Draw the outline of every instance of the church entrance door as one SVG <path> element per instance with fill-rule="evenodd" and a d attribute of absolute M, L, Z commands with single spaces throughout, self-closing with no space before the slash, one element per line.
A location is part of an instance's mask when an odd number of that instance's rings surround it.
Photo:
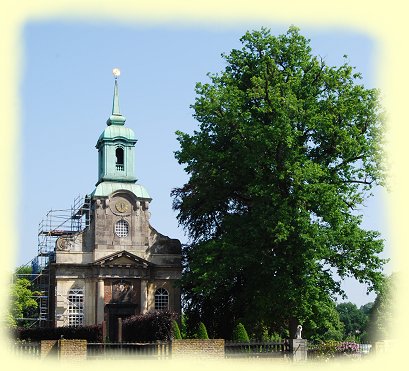
<path fill-rule="evenodd" d="M 123 321 L 126 318 L 136 314 L 137 306 L 136 304 L 107 304 L 106 307 L 108 314 L 108 331 L 107 331 L 110 342 L 118 342 L 118 318 L 122 318 Z"/>

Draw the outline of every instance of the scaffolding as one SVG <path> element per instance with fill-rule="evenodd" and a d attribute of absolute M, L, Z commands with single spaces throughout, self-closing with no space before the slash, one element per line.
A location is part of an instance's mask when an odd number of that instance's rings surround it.
<path fill-rule="evenodd" d="M 32 327 L 46 327 L 51 326 L 50 305 L 49 295 L 51 290 L 50 264 L 55 263 L 56 243 L 58 238 L 62 236 L 70 236 L 85 230 L 89 225 L 91 200 L 88 195 L 84 197 L 78 196 L 74 199 L 73 204 L 70 209 L 58 210 L 50 210 L 39 224 L 38 231 L 38 255 L 24 266 L 31 267 L 31 274 L 16 274 L 16 278 L 28 278 L 32 283 L 33 290 L 40 294 L 34 296 L 38 303 L 37 312 L 28 318 L 23 318 L 22 320 L 29 321 Z"/>

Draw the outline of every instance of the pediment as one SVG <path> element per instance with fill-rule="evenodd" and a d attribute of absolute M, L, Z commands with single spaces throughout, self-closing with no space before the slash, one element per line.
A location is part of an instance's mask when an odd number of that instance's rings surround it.
<path fill-rule="evenodd" d="M 107 256 L 100 259 L 94 262 L 93 265 L 102 266 L 129 266 L 136 267 L 147 268 L 154 265 L 146 260 L 126 251 L 122 251 Z"/>

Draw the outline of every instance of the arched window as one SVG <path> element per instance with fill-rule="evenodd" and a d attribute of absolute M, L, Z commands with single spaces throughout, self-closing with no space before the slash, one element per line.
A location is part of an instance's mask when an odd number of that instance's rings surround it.
<path fill-rule="evenodd" d="M 68 325 L 72 327 L 76 327 L 84 325 L 84 289 L 71 289 L 68 294 Z"/>
<path fill-rule="evenodd" d="M 155 309 L 160 311 L 169 309 L 168 308 L 169 302 L 169 294 L 167 290 L 163 288 L 158 288 L 155 293 Z"/>
<path fill-rule="evenodd" d="M 116 158 L 116 169 L 120 171 L 123 171 L 124 169 L 124 152 L 123 148 L 119 147 L 117 147 L 115 152 Z"/>

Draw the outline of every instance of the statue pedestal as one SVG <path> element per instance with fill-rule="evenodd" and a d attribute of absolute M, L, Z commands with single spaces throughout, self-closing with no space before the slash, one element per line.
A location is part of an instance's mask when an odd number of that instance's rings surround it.
<path fill-rule="evenodd" d="M 289 343 L 290 351 L 292 355 L 293 361 L 303 361 L 307 360 L 307 340 L 305 339 L 289 339 Z"/>

